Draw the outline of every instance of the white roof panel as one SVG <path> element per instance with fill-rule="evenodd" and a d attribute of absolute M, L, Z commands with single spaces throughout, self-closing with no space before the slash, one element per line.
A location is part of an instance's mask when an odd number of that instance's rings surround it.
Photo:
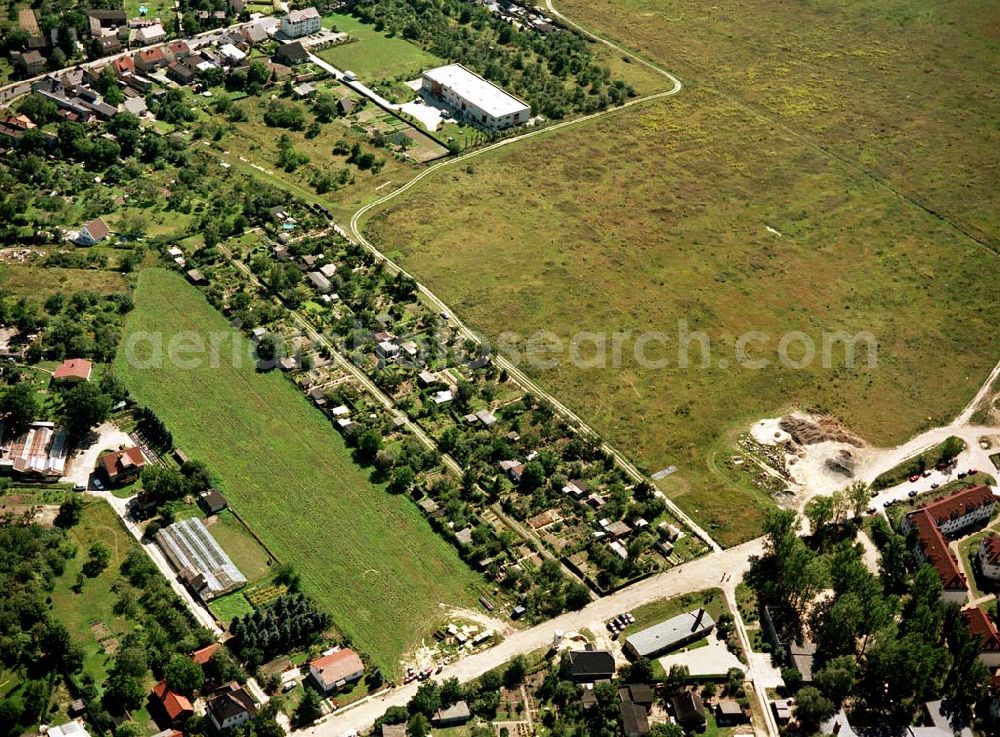
<path fill-rule="evenodd" d="M 431 80 L 451 89 L 459 96 L 475 105 L 493 117 L 501 117 L 529 109 L 525 103 L 483 78 L 470 71 L 460 64 L 452 64 L 425 71 L 424 76 Z"/>

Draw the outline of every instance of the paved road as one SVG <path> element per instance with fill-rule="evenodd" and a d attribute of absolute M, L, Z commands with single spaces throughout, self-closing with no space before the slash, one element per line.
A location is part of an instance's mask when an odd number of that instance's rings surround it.
<path fill-rule="evenodd" d="M 607 597 L 596 600 L 580 611 L 567 613 L 535 627 L 516 632 L 491 649 L 465 658 L 446 668 L 436 679 L 455 677 L 461 682 L 469 681 L 515 657 L 548 646 L 556 629 L 565 632 L 602 626 L 603 622 L 625 611 L 659 599 L 672 597 L 685 593 L 719 586 L 723 571 L 731 574 L 729 585 L 733 588 L 749 569 L 749 558 L 763 552 L 763 538 L 736 547 L 710 554 L 635 584 Z M 323 721 L 299 733 L 305 737 L 338 737 L 368 728 L 388 707 L 405 705 L 417 690 L 418 684 L 413 683 L 392 690 L 381 696 L 365 700 L 327 716 Z"/>

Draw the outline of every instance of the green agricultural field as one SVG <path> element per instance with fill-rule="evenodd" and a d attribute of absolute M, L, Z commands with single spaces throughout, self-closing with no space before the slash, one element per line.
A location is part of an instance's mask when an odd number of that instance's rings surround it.
<path fill-rule="evenodd" d="M 28 296 L 42 300 L 55 293 L 70 294 L 77 291 L 90 290 L 106 294 L 124 292 L 126 287 L 124 277 L 118 272 L 90 269 L 82 269 L 39 267 L 17 264 L 2 264 L 0 268 L 0 289 L 9 294 Z"/>
<path fill-rule="evenodd" d="M 348 33 L 355 41 L 332 47 L 318 53 L 320 57 L 343 71 L 354 71 L 362 81 L 371 84 L 381 80 L 402 77 L 416 79 L 423 70 L 444 64 L 443 60 L 400 38 L 389 37 L 347 14 L 333 14 L 324 16 L 323 26 Z"/>
<path fill-rule="evenodd" d="M 282 561 L 293 564 L 302 577 L 303 586 L 334 618 L 338 628 L 387 672 L 395 672 L 399 656 L 436 628 L 440 603 L 470 606 L 478 579 L 462 562 L 455 551 L 433 532 L 416 507 L 404 497 L 389 495 L 352 462 L 349 452 L 326 419 L 279 373 L 258 374 L 249 360 L 238 366 L 231 361 L 185 369 L 166 360 L 160 368 L 139 368 L 127 361 L 128 336 L 143 332 L 166 337 L 186 331 L 236 340 L 246 356 L 250 343 L 233 332 L 223 316 L 210 307 L 201 294 L 173 272 L 152 268 L 141 273 L 116 368 L 137 400 L 153 408 L 171 430 L 176 442 L 189 456 L 205 460 L 222 479 L 222 489 L 231 504 Z"/>
<path fill-rule="evenodd" d="M 660 486 L 725 545 L 755 536 L 770 497 L 724 467 L 739 431 L 793 407 L 835 415 L 872 444 L 898 443 L 919 430 L 949 421 L 974 393 L 996 360 L 1000 339 L 989 318 L 996 303 L 987 276 L 997 270 L 997 254 L 858 171 L 717 92 L 691 85 L 680 95 L 615 113 L 445 168 L 368 216 L 367 234 L 491 340 L 514 329 L 519 353 L 536 330 L 548 330 L 564 342 L 587 330 L 607 336 L 603 367 L 594 359 L 593 337 L 586 338 L 581 353 L 592 367 L 574 366 L 565 348 L 554 368 L 522 367 L 651 473 L 674 463 L 680 469 Z M 822 335 L 838 331 L 875 337 L 875 366 L 862 340 L 852 369 L 845 366 L 843 343 L 835 341 L 824 369 Z M 769 361 L 766 370 L 738 360 L 737 340 L 753 330 L 745 359 Z M 811 340 L 817 355 L 801 369 L 804 346 L 795 331 Z M 614 332 L 626 333 L 620 366 L 615 366 Z M 642 335 L 654 336 L 641 363 L 634 352 Z M 777 351 L 785 334 L 793 337 L 783 365 Z M 706 360 L 702 339 L 689 337 L 700 330 L 710 342 Z M 687 346 L 688 366 L 682 367 L 682 344 Z"/>

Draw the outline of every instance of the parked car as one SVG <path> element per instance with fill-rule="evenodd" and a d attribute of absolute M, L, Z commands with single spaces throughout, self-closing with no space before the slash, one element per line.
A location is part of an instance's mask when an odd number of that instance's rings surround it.
<path fill-rule="evenodd" d="M 909 477 L 909 481 L 912 483 L 917 481 L 921 478 L 921 474 L 917 473 L 915 474 L 914 474 Z"/>
<path fill-rule="evenodd" d="M 925 478 L 929 477 L 931 474 L 931 470 L 928 469 L 923 472 L 922 476 Z"/>
<path fill-rule="evenodd" d="M 933 489 L 937 489 L 940 485 L 937 483 L 932 483 L 930 488 Z"/>
<path fill-rule="evenodd" d="M 915 498 L 918 494 L 917 490 L 910 490 L 908 494 L 909 498 Z"/>

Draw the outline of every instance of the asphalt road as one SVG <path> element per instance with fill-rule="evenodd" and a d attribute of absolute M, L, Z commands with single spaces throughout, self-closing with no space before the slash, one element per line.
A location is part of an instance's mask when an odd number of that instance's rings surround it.
<path fill-rule="evenodd" d="M 733 548 L 712 553 L 637 583 L 614 594 L 594 601 L 582 610 L 566 613 L 533 628 L 517 631 L 491 649 L 467 657 L 444 669 L 435 679 L 457 678 L 461 682 L 467 682 L 503 664 L 519 654 L 523 654 L 549 646 L 557 629 L 567 633 L 597 626 L 623 612 L 660 599 L 672 597 L 693 591 L 722 586 L 721 579 L 724 573 L 730 573 L 729 587 L 734 587 L 750 568 L 750 557 L 763 553 L 763 537 Z M 363 700 L 327 716 L 320 722 L 296 734 L 305 737 L 340 737 L 369 728 L 390 706 L 404 706 L 415 693 L 419 684 L 415 682 L 380 695 Z M 747 638 L 743 629 L 741 639 Z"/>

